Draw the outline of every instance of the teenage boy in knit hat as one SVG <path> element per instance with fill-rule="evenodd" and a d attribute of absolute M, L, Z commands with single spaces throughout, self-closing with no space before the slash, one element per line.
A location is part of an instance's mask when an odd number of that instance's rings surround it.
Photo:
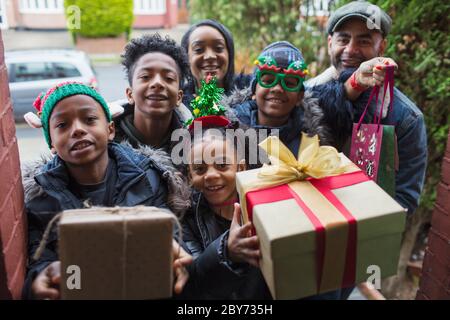
<path fill-rule="evenodd" d="M 335 80 L 346 81 L 350 78 L 355 77 L 354 87 L 363 94 L 354 103 L 354 117 L 349 121 L 343 121 L 337 124 L 336 130 L 343 132 L 348 139 L 351 135 L 352 129 L 352 123 L 358 121 L 366 104 L 371 90 L 367 85 L 359 81 L 361 72 L 370 74 L 373 70 L 373 66 L 362 62 L 384 55 L 387 44 L 387 36 L 391 28 L 392 21 L 388 14 L 377 6 L 365 1 L 354 1 L 337 9 L 331 16 L 328 22 L 328 52 L 333 65 L 322 74 L 308 82 L 307 86 L 312 86 L 328 83 Z M 407 208 L 409 216 L 414 212 L 418 205 L 423 186 L 427 160 L 427 138 L 423 114 L 416 105 L 403 94 L 398 88 L 394 88 L 393 111 L 387 117 L 387 109 L 388 103 L 384 104 L 382 123 L 394 125 L 397 137 L 399 164 L 399 168 L 396 174 L 396 185 L 395 198 L 403 207 Z M 374 103 L 363 121 L 371 124 L 376 108 Z M 330 118 L 334 117 L 333 113 L 326 113 L 325 117 Z"/>
<path fill-rule="evenodd" d="M 49 221 L 58 213 L 64 210 L 83 208 L 86 202 L 98 206 L 127 206 L 146 205 L 167 208 L 168 187 L 173 181 L 165 180 L 167 169 L 161 165 L 161 159 L 151 158 L 135 152 L 130 148 L 111 142 L 114 137 L 115 130 L 107 104 L 97 91 L 85 85 L 77 83 L 64 83 L 52 88 L 44 95 L 40 96 L 34 104 L 41 118 L 29 113 L 26 117 L 27 122 L 36 127 L 42 127 L 47 144 L 56 155 L 52 159 L 29 167 L 24 174 L 25 197 L 29 231 L 29 239 L 28 250 L 30 261 L 23 292 L 24 298 L 47 299 L 59 299 L 60 265 L 57 250 L 58 238 L 55 229 L 52 229 L 43 252 L 38 261 L 32 258 L 38 248 Z M 177 260 L 175 292 L 179 293 L 187 280 L 187 274 L 182 266 L 190 261 L 191 257 L 183 252 Z"/>

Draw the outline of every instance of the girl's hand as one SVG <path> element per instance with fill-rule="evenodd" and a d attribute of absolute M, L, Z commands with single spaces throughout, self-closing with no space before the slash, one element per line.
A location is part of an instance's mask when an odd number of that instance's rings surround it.
<path fill-rule="evenodd" d="M 47 266 L 35 279 L 32 284 L 31 290 L 34 298 L 41 300 L 55 300 L 60 299 L 60 283 L 61 279 L 60 270 L 60 261 L 56 261 Z"/>
<path fill-rule="evenodd" d="M 228 255 L 231 261 L 238 263 L 241 262 L 246 262 L 258 268 L 259 264 L 258 262 L 261 256 L 259 248 L 259 241 L 256 235 L 254 236 L 250 236 L 250 232 L 252 227 L 252 223 L 250 222 L 246 223 L 244 226 L 240 226 L 239 221 L 241 212 L 240 205 L 236 203 L 234 207 L 233 219 L 230 228 L 227 246 L 228 251 Z"/>
<path fill-rule="evenodd" d="M 192 263 L 193 259 L 191 255 L 190 255 L 182 248 L 179 245 L 174 239 L 173 241 L 173 248 L 174 260 L 173 264 L 175 279 L 174 290 L 175 294 L 180 294 L 188 280 L 189 274 L 187 270 L 186 271 L 186 266 Z"/>

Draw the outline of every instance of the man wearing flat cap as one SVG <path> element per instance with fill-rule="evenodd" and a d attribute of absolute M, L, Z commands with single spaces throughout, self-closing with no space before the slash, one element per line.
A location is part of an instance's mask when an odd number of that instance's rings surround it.
<path fill-rule="evenodd" d="M 367 102 L 371 90 L 368 86 L 358 82 L 358 72 L 372 73 L 372 65 L 367 61 L 376 61 L 375 57 L 383 57 L 387 44 L 387 36 L 391 28 L 392 21 L 388 14 L 377 6 L 365 1 L 353 1 L 339 8 L 330 16 L 327 27 L 328 35 L 328 51 L 332 66 L 321 74 L 307 82 L 306 86 L 312 87 L 317 85 L 326 83 L 333 79 L 338 79 L 344 83 L 355 72 L 356 86 L 362 93 L 353 104 L 353 121 L 358 121 Z M 423 188 L 427 159 L 427 138 L 423 114 L 416 105 L 397 88 L 394 88 L 393 111 L 387 112 L 388 102 L 383 105 L 383 117 L 381 123 L 395 125 L 398 146 L 399 166 L 396 176 L 395 198 L 402 206 L 408 210 L 408 215 L 412 214 L 418 206 L 419 200 Z M 335 132 L 339 132 L 350 138 L 352 130 L 352 122 L 343 121 L 338 128 L 333 128 Z M 373 115 L 377 108 L 374 102 L 364 120 L 365 123 L 372 123 Z"/>

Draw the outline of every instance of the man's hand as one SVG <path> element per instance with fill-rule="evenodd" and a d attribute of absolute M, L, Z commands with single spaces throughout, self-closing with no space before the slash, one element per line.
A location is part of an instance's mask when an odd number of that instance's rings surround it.
<path fill-rule="evenodd" d="M 47 266 L 35 279 L 32 284 L 31 290 L 34 298 L 41 300 L 55 300 L 60 299 L 60 283 L 61 279 L 60 270 L 60 261 L 56 261 Z"/>
<path fill-rule="evenodd" d="M 377 57 L 370 60 L 363 62 L 355 72 L 356 72 L 355 78 L 358 85 L 367 88 L 375 86 L 382 86 L 384 82 L 386 66 L 389 65 L 393 65 L 398 70 L 398 66 L 395 61 L 389 58 Z"/>
<path fill-rule="evenodd" d="M 347 98 L 351 101 L 354 101 L 358 99 L 361 93 L 367 89 L 376 85 L 378 86 L 382 86 L 384 82 L 386 69 L 386 65 L 393 65 L 397 70 L 398 66 L 393 59 L 381 57 L 377 57 L 370 60 L 363 62 L 350 78 L 345 82 L 344 86 Z"/>
<path fill-rule="evenodd" d="M 174 260 L 173 264 L 175 279 L 174 290 L 175 294 L 180 294 L 188 280 L 189 276 L 188 272 L 185 267 L 192 263 L 193 259 L 191 255 L 190 255 L 182 248 L 179 245 L 174 239 L 173 242 L 173 250 Z"/>
<path fill-rule="evenodd" d="M 250 236 L 250 232 L 252 227 L 252 223 L 250 222 L 246 223 L 244 226 L 240 226 L 239 222 L 241 210 L 239 204 L 235 204 L 233 218 L 230 229 L 227 246 L 228 250 L 228 255 L 231 261 L 238 263 L 241 262 L 246 262 L 253 266 L 258 267 L 259 263 L 258 263 L 261 256 L 259 248 L 259 241 L 257 236 Z"/>

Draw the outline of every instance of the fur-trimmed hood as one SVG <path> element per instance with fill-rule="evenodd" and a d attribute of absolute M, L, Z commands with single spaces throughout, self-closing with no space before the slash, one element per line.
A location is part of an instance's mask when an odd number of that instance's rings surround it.
<path fill-rule="evenodd" d="M 167 201 L 167 207 L 179 217 L 183 215 L 190 206 L 191 190 L 182 174 L 176 169 L 172 163 L 169 155 L 165 152 L 159 149 L 154 149 L 147 146 L 142 146 L 138 149 L 133 149 L 137 154 L 137 156 L 144 156 L 150 160 L 155 168 L 160 174 L 162 179 L 166 182 L 168 190 Z M 25 194 L 25 202 L 28 202 L 47 193 L 44 189 L 36 180 L 35 177 L 43 172 L 47 168 L 52 165 L 53 157 L 49 155 L 43 156 L 39 159 L 23 164 L 22 175 L 23 183 Z M 129 144 L 125 142 L 120 144 L 127 148 L 132 148 Z"/>
<path fill-rule="evenodd" d="M 163 179 L 166 181 L 168 189 L 167 205 L 173 212 L 179 216 L 185 213 L 190 207 L 191 190 L 186 179 L 178 169 L 174 166 L 170 157 L 166 152 L 161 149 L 155 149 L 145 145 L 133 150 L 151 159 L 160 169 Z M 131 147 L 126 141 L 121 144 Z"/>
<path fill-rule="evenodd" d="M 140 145 L 145 144 L 145 137 L 135 128 L 133 119 L 135 107 L 129 104 L 125 99 L 115 103 L 117 103 L 124 109 L 123 113 L 114 118 L 116 133 L 114 141 L 121 144 L 124 141 L 128 141 L 134 148 L 138 148 Z M 182 103 L 173 109 L 173 115 L 168 134 L 161 140 L 159 145 L 152 147 L 160 148 L 169 153 L 170 153 L 173 146 L 171 139 L 171 134 L 174 130 L 179 129 L 184 127 L 184 123 L 193 116 L 188 108 Z"/>
<path fill-rule="evenodd" d="M 121 107 L 123 108 L 123 112 L 117 115 L 116 118 L 120 118 L 125 116 L 134 112 L 134 106 L 129 103 L 127 99 L 120 99 L 115 101 L 111 102 L 113 104 L 117 104 Z M 192 116 L 191 112 L 190 111 L 185 104 L 181 103 L 179 106 L 175 107 L 174 111 L 183 122 L 191 118 Z"/>
<path fill-rule="evenodd" d="M 46 165 L 54 158 L 49 154 L 41 154 L 40 158 L 35 160 L 30 161 L 22 163 L 22 181 L 24 189 L 24 199 L 26 203 L 36 198 L 44 195 L 45 193 L 44 189 L 36 182 L 35 177 L 36 176 L 41 173 L 45 165 Z"/>

